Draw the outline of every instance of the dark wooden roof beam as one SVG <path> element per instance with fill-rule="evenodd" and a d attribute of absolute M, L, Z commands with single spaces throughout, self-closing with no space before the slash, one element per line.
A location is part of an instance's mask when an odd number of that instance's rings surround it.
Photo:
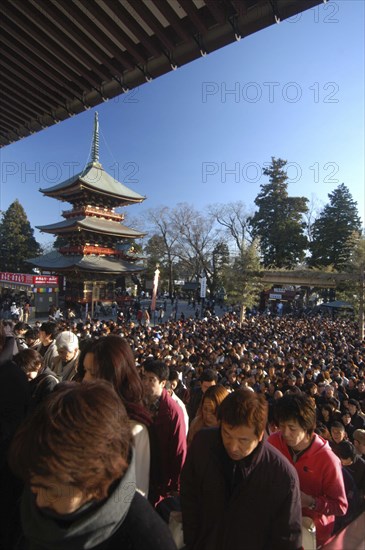
<path fill-rule="evenodd" d="M 101 83 L 93 77 L 89 68 L 74 59 L 59 47 L 53 44 L 48 39 L 47 44 L 47 49 L 41 45 L 46 42 L 42 39 L 41 32 L 34 33 L 34 29 L 23 29 L 25 36 L 19 32 L 15 35 L 17 28 L 13 29 L 14 36 L 24 47 L 37 55 L 45 62 L 53 67 L 65 77 L 71 80 L 77 79 L 78 76 L 82 76 L 94 86 L 97 86 Z M 3 21 L 2 24 L 8 32 L 12 33 L 11 25 L 7 24 Z"/>
<path fill-rule="evenodd" d="M 190 41 L 191 37 L 189 33 L 186 30 L 181 20 L 176 13 L 167 2 L 161 2 L 158 6 L 159 11 L 162 13 L 165 18 L 169 21 L 170 25 L 174 30 L 180 37 L 182 41 Z"/>
<path fill-rule="evenodd" d="M 14 130 L 14 123 L 9 123 L 5 120 L 2 120 L 1 123 L 2 128 L 9 130 L 7 131 L 14 134 L 14 136 L 18 135 Z M 4 136 L 7 134 L 5 134 L 2 129 L 0 132 L 0 135 Z"/>
<path fill-rule="evenodd" d="M 7 55 L 8 61 L 12 61 L 13 64 L 8 63 L 5 59 L 0 58 L 0 64 L 6 68 L 6 72 L 3 78 L 8 79 L 16 87 L 20 86 L 21 92 L 25 92 L 22 86 L 27 86 L 27 93 L 33 89 L 38 102 L 38 99 L 43 97 L 47 103 L 50 98 L 52 105 L 56 101 L 62 101 L 74 96 L 69 94 L 67 95 L 61 90 L 53 85 L 49 80 L 45 79 L 35 70 L 32 71 L 31 68 L 24 63 L 14 63 L 14 59 L 13 56 Z"/>
<path fill-rule="evenodd" d="M 202 34 L 205 34 L 208 30 L 202 19 L 199 14 L 199 11 L 191 0 L 179 0 L 180 4 L 184 10 L 188 15 L 195 27 L 197 31 Z"/>
<path fill-rule="evenodd" d="M 224 0 L 226 4 L 229 7 L 234 11 L 231 15 L 236 15 L 240 17 L 245 17 L 247 14 L 247 5 L 245 1 L 243 0 Z"/>
<path fill-rule="evenodd" d="M 70 19 L 65 17 L 62 13 L 57 11 L 49 2 L 47 8 L 48 14 L 53 16 L 53 24 L 61 30 L 61 37 L 63 34 L 69 37 L 73 41 L 75 45 L 81 48 L 93 59 L 98 63 L 103 65 L 109 69 L 110 74 L 114 74 L 116 67 L 120 70 L 124 70 L 126 66 L 119 64 L 119 67 L 113 65 L 111 57 L 93 41 L 86 37 Z M 34 7 L 44 13 L 41 0 L 28 0 Z"/>
<path fill-rule="evenodd" d="M 39 112 L 42 114 L 46 113 L 55 107 L 56 103 L 50 104 L 51 103 L 46 103 L 40 99 L 36 92 L 32 90 L 31 92 L 27 86 L 27 93 L 28 95 L 25 103 L 22 97 L 22 90 L 14 86 L 10 83 L 7 83 L 3 78 L 2 85 L 5 92 L 9 94 L 13 97 L 18 101 L 20 101 L 30 109 L 32 110 L 33 114 Z M 17 84 L 21 85 L 21 81 Z"/>
<path fill-rule="evenodd" d="M 22 75 L 23 69 L 27 75 L 28 72 L 30 78 L 35 81 L 35 74 L 37 78 L 37 81 L 42 82 L 42 89 L 40 86 L 38 90 L 43 90 L 43 85 L 47 88 L 53 89 L 57 92 L 57 83 L 59 87 L 68 89 L 72 96 L 82 95 L 82 88 L 73 88 L 69 85 L 74 83 L 65 83 L 65 80 L 59 77 L 57 73 L 53 71 L 51 67 L 44 67 L 38 59 L 34 63 L 31 59 L 26 60 L 22 54 L 22 50 L 15 45 L 13 45 L 12 50 L 18 54 L 24 62 L 19 61 L 14 55 L 8 54 L 7 59 L 14 63 L 12 69 L 15 74 L 17 72 L 15 67 L 18 67 L 22 70 L 18 72 Z M 0 43 L 11 44 L 3 32 L 0 36 Z M 42 77 L 45 76 L 49 77 L 47 79 Z M 53 99 L 54 94 L 50 95 Z"/>
<path fill-rule="evenodd" d="M 175 44 L 168 39 L 164 28 L 161 24 L 155 17 L 153 13 L 149 10 L 141 0 L 136 0 L 135 2 L 131 2 L 131 5 L 133 8 L 146 23 L 151 29 L 164 47 L 171 51 L 175 48 Z"/>
<path fill-rule="evenodd" d="M 51 51 L 57 55 L 62 55 L 65 61 L 67 56 L 71 59 L 75 59 L 78 63 L 82 62 L 84 67 L 88 70 L 92 70 L 98 75 L 101 80 L 106 80 L 110 78 L 110 74 L 99 64 L 79 47 L 79 45 L 75 45 L 72 40 L 65 40 L 64 34 L 47 18 L 41 15 L 26 2 L 22 2 L 22 11 L 26 16 L 28 21 L 31 17 L 37 29 L 36 33 L 32 28 L 32 36 L 41 44 L 47 42 L 50 46 Z M 47 40 L 43 39 L 46 34 Z"/>
<path fill-rule="evenodd" d="M 216 0 L 205 0 L 205 3 L 208 9 L 218 23 L 223 24 L 225 23 L 227 19 L 227 15 L 226 11 L 222 8 L 221 4 Z"/>
<path fill-rule="evenodd" d="M 80 28 L 80 31 L 90 38 L 93 39 L 98 47 L 103 49 L 111 55 L 118 59 L 123 66 L 127 69 L 133 69 L 135 65 L 131 56 L 126 52 L 122 52 L 118 46 L 114 42 L 104 35 L 96 25 L 86 18 L 84 13 L 76 8 L 74 4 L 70 3 L 65 4 L 64 2 L 59 3 L 58 0 L 47 0 L 57 7 L 57 8 L 68 17 L 73 19 Z"/>
<path fill-rule="evenodd" d="M 41 44 L 44 44 L 43 33 L 35 33 L 34 28 L 29 27 L 28 20 L 25 16 L 20 16 L 12 12 L 5 4 L 2 8 L 8 19 L 8 23 L 3 17 L 2 23 L 2 27 L 20 44 L 28 50 L 33 51 L 43 60 L 51 64 L 53 59 L 48 57 L 49 51 L 54 53 L 54 47 L 47 41 L 47 49 Z M 67 65 L 68 62 L 60 52 L 56 50 L 55 57 L 63 63 Z M 75 71 L 78 75 L 79 68 Z M 35 45 L 37 41 L 39 45 Z"/>
<path fill-rule="evenodd" d="M 94 16 L 98 22 L 98 32 L 102 31 L 114 42 L 127 50 L 138 63 L 145 63 L 148 59 L 148 52 L 144 55 L 141 54 L 136 45 L 121 29 L 111 18 L 107 16 L 103 10 L 95 3 L 92 4 L 92 13 L 89 11 L 91 6 L 89 0 L 77 0 L 77 5 L 92 22 Z"/>
<path fill-rule="evenodd" d="M 26 120 L 26 117 L 15 115 L 11 115 L 7 113 L 11 112 L 6 109 L 4 111 L 4 103 L 2 100 L 2 106 L 0 110 L 0 117 L 5 119 L 6 120 L 10 123 L 13 121 L 14 124 L 14 121 L 23 126 Z"/>
<path fill-rule="evenodd" d="M 160 55 L 160 51 L 156 48 L 153 42 L 149 36 L 145 31 L 131 16 L 121 3 L 116 3 L 115 0 L 100 0 L 99 3 L 107 8 L 110 12 L 114 14 L 116 18 L 115 21 L 118 26 L 122 23 L 127 26 L 130 31 L 145 47 L 152 55 L 156 56 Z"/>
<path fill-rule="evenodd" d="M 6 86 L 3 86 L 2 91 L 2 97 L 8 98 L 3 103 L 4 105 L 6 101 L 11 107 L 11 111 L 13 108 L 15 112 L 20 112 L 25 114 L 28 118 L 32 118 L 35 116 L 36 112 L 32 107 L 25 104 L 14 92 L 6 90 Z M 38 108 L 39 110 L 39 114 L 42 114 L 43 110 L 42 108 Z"/>
<path fill-rule="evenodd" d="M 60 77 L 66 78 L 69 81 L 78 84 L 81 90 L 84 89 L 87 81 L 80 79 L 80 75 L 76 72 L 69 68 L 69 65 L 64 63 L 58 59 L 58 57 L 48 53 L 48 51 L 43 47 L 38 47 L 35 42 L 24 36 L 20 35 L 20 32 L 16 33 L 16 27 L 12 29 L 11 26 L 4 22 L 4 19 L 2 22 L 3 31 L 5 29 L 8 33 L 13 34 L 13 48 L 20 50 L 22 56 L 32 64 L 33 64 L 46 74 L 51 72 L 50 67 L 52 67 L 52 71 Z M 2 37 L 4 34 L 2 31 Z"/>

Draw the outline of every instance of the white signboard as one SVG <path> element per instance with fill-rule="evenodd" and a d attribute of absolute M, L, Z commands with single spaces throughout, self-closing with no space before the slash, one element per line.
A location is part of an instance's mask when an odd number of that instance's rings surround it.
<path fill-rule="evenodd" d="M 201 298 L 205 298 L 206 296 L 206 277 L 202 277 L 200 280 L 200 296 Z"/>
<path fill-rule="evenodd" d="M 269 294 L 269 299 L 281 300 L 280 299 L 282 298 L 282 295 L 280 294 Z"/>

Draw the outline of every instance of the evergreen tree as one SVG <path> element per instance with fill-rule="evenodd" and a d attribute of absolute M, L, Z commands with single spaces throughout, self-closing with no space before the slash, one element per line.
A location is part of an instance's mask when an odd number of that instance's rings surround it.
<path fill-rule="evenodd" d="M 292 268 L 304 259 L 308 240 L 304 234 L 305 226 L 303 216 L 308 210 L 307 204 L 308 199 L 304 197 L 289 197 L 288 192 L 287 174 L 284 168 L 288 161 L 272 158 L 271 165 L 263 170 L 264 175 L 269 176 L 269 183 L 261 185 L 261 191 L 254 201 L 258 208 L 250 221 L 252 228 L 252 236 L 260 238 L 261 249 L 264 265 L 268 267 Z"/>
<path fill-rule="evenodd" d="M 312 266 L 326 266 L 331 265 L 336 269 L 340 270 L 346 267 L 351 255 L 353 248 L 353 239 L 354 235 L 360 236 L 361 232 L 361 222 L 358 213 L 357 204 L 353 199 L 349 189 L 342 183 L 331 193 L 328 196 L 330 200 L 326 205 L 313 225 L 312 234 L 313 238 L 310 248 L 312 254 L 309 263 Z"/>
<path fill-rule="evenodd" d="M 30 264 L 26 262 L 26 259 L 40 255 L 42 251 L 41 247 L 34 237 L 34 231 L 31 226 L 24 209 L 17 199 L 2 214 L 0 224 L 0 244 L 1 266 L 2 271 L 28 273 L 33 271 Z"/>

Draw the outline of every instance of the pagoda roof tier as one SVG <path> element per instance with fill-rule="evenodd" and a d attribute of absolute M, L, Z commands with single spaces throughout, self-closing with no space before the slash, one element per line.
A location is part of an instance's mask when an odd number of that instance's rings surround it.
<path fill-rule="evenodd" d="M 112 202 L 115 206 L 119 206 L 136 203 L 140 203 L 147 198 L 133 191 L 107 173 L 98 162 L 93 162 L 88 164 L 85 170 L 75 175 L 69 179 L 61 183 L 47 189 L 39 189 L 44 195 L 66 201 L 72 203 L 79 200 L 84 195 L 86 190 L 90 202 L 90 194 L 98 197 L 98 201 L 102 203 L 103 196 L 107 200 L 108 204 Z"/>
<path fill-rule="evenodd" d="M 97 256 L 69 255 L 65 256 L 56 251 L 52 251 L 42 256 L 26 260 L 40 269 L 55 272 L 79 271 L 109 274 L 136 273 L 145 269 L 141 266 L 133 265 L 126 261 L 109 257 Z"/>
<path fill-rule="evenodd" d="M 86 216 L 88 217 L 81 217 L 69 218 L 58 223 L 42 226 L 36 226 L 40 231 L 55 234 L 63 234 L 67 233 L 78 232 L 82 230 L 97 233 L 103 235 L 109 235 L 121 238 L 139 238 L 144 237 L 145 233 L 129 228 L 116 221 Z"/>

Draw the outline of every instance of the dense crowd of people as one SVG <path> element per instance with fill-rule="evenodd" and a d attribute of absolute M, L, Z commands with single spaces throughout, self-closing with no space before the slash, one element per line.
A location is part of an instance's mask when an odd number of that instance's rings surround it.
<path fill-rule="evenodd" d="M 245 535 L 253 548 L 301 549 L 302 515 L 315 525 L 318 546 L 364 511 L 365 483 L 365 342 L 359 340 L 356 325 L 350 320 L 257 315 L 245 319 L 241 325 L 234 312 L 218 317 L 173 319 L 154 326 L 128 318 L 82 320 L 72 319 L 33 323 L 2 321 L 0 339 L 0 415 L 2 504 L 8 503 L 2 518 L 2 548 L 66 548 L 71 539 L 75 548 L 117 548 L 119 540 L 128 541 L 125 548 L 175 548 L 165 524 L 154 518 L 152 506 L 166 519 L 171 510 L 181 510 L 186 550 L 234 550 L 237 537 Z M 103 471 L 104 481 L 89 488 L 90 467 L 85 462 L 85 473 L 74 475 L 70 465 L 79 458 L 80 444 L 93 456 L 93 438 L 107 413 L 97 395 L 99 382 L 100 392 L 110 391 L 118 397 L 131 432 L 124 434 L 123 466 L 116 472 Z M 88 516 L 102 518 L 113 491 L 126 476 L 132 484 L 129 506 L 120 511 L 110 509 L 116 528 L 100 526 L 100 534 L 91 534 Z M 69 509 L 58 510 L 51 498 L 43 500 L 50 479 L 57 483 L 79 488 L 84 496 Z M 145 539 L 137 544 L 136 523 L 145 506 L 135 492 L 149 501 L 153 514 L 143 513 L 156 541 L 149 545 Z M 81 406 L 71 405 L 81 400 L 89 414 L 90 443 L 80 437 L 80 419 L 85 417 Z M 86 547 L 73 540 L 75 522 L 81 516 L 86 522 L 81 541 L 96 540 Z M 275 495 L 266 488 L 272 482 L 267 464 L 278 473 Z M 60 413 L 66 416 L 64 430 L 52 435 L 50 426 L 61 422 Z M 61 524 L 71 528 L 63 541 L 58 529 Z M 22 530 L 19 526 L 19 498 L 25 486 L 21 508 Z M 38 522 L 41 534 L 36 535 L 29 517 Z M 58 540 L 52 540 L 52 521 L 57 526 Z M 90 402 L 84 388 L 90 386 Z M 65 456 L 58 450 L 63 444 Z M 90 495 L 84 500 L 86 488 Z"/>

